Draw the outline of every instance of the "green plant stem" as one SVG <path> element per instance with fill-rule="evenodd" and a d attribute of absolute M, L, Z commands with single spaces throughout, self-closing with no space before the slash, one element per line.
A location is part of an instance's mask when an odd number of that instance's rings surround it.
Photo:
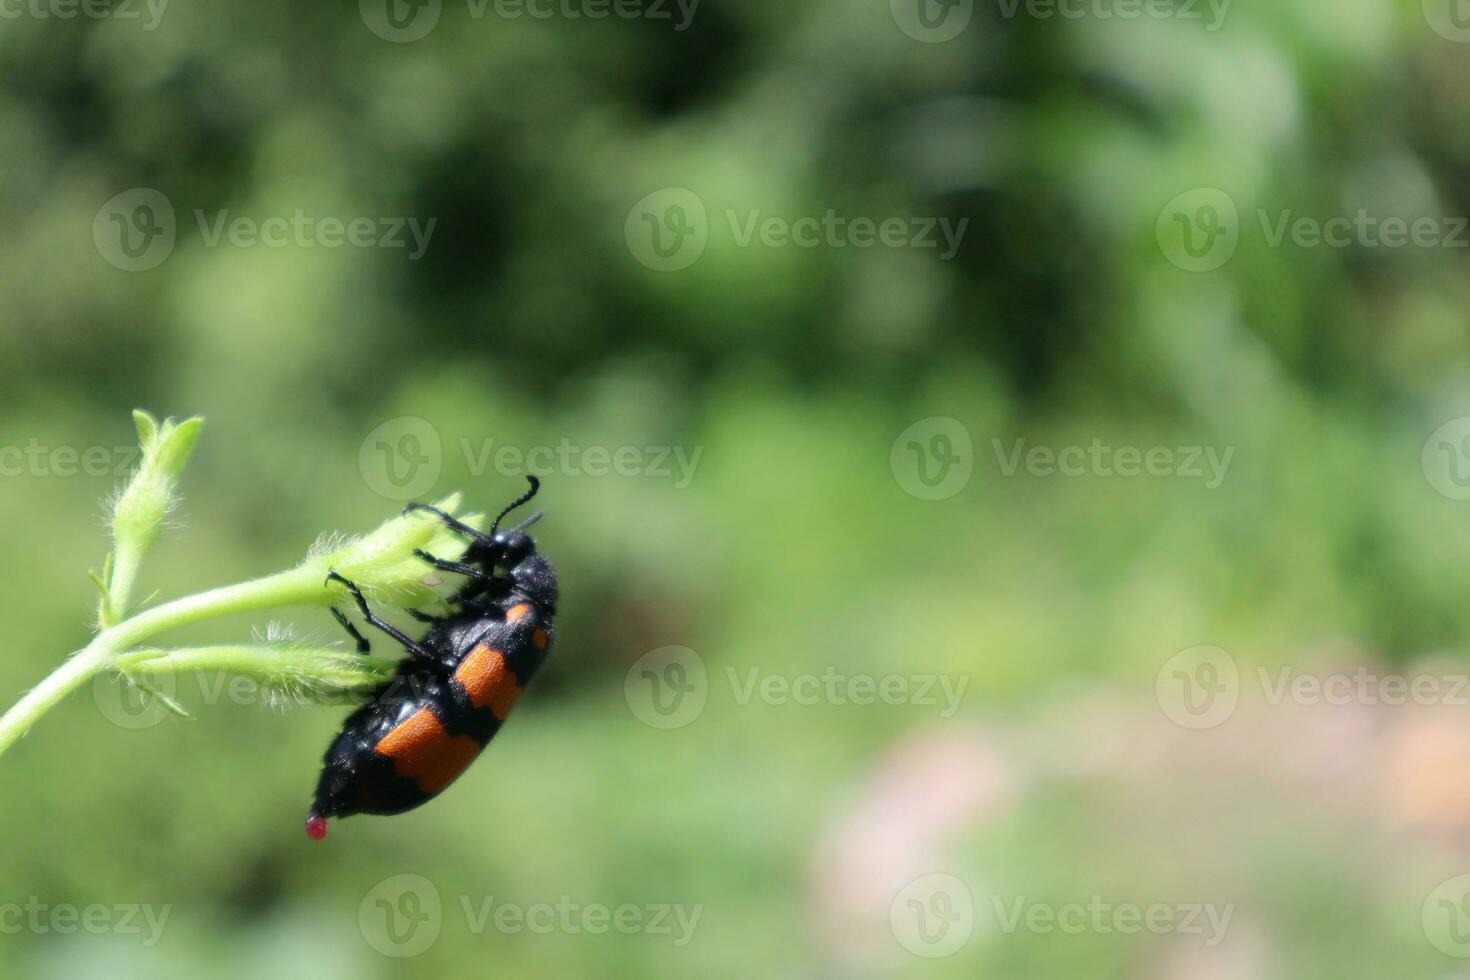
<path fill-rule="evenodd" d="M 146 639 L 171 629 L 220 616 L 281 606 L 331 604 L 336 596 L 324 586 L 319 569 L 309 564 L 263 578 L 213 589 L 153 607 L 100 632 L 86 647 L 74 654 L 0 717 L 0 753 L 4 752 L 40 718 L 63 698 L 109 668 L 119 656 Z"/>
<path fill-rule="evenodd" d="M 36 720 L 66 696 L 105 668 L 110 651 L 90 646 L 73 655 L 35 687 L 28 692 L 0 718 L 0 753 L 4 751 L 25 733 Z"/>
<path fill-rule="evenodd" d="M 129 539 L 117 543 L 114 549 L 110 574 L 99 620 L 102 627 L 107 628 L 117 624 L 119 617 L 125 617 L 134 582 L 138 574 L 146 547 L 138 542 Z"/>

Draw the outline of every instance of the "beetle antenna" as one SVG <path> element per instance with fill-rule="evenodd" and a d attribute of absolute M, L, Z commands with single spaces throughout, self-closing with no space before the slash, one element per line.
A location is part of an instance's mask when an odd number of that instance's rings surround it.
<path fill-rule="evenodd" d="M 536 476 L 528 474 L 527 479 L 530 485 L 529 490 L 508 505 L 496 518 L 489 533 L 492 538 L 498 531 L 501 521 L 512 511 L 533 499 L 539 490 L 540 482 Z"/>

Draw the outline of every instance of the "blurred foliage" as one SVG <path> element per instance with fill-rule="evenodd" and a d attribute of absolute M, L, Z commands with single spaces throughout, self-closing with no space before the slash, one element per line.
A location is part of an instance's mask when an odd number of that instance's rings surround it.
<path fill-rule="evenodd" d="M 128 446 L 132 407 L 210 419 L 183 485 L 184 505 L 138 588 L 171 596 L 285 567 L 325 531 L 373 526 L 399 508 L 365 481 L 358 454 L 375 426 L 403 415 L 428 420 L 443 442 L 443 472 L 423 498 L 457 489 L 488 510 L 519 492 L 519 475 L 480 467 L 461 445 L 702 448 L 694 479 L 548 474 L 538 538 L 564 579 L 558 650 L 485 761 L 434 805 L 390 821 L 358 817 L 312 847 L 299 826 L 337 710 L 220 704 L 142 731 L 119 730 L 85 693 L 64 704 L 0 761 L 0 902 L 171 904 L 164 937 L 0 934 L 0 974 L 31 977 L 786 976 L 1327 976 L 1435 975 L 1445 965 L 1419 932 L 1419 901 L 1436 880 L 1465 866 L 1464 835 L 1399 836 L 1408 825 L 1325 790 L 1305 801 L 1258 785 L 1297 778 L 1276 756 L 1296 739 L 1337 745 L 1335 729 L 1249 729 L 1237 767 L 1175 747 L 1075 761 L 1102 733 L 1164 724 L 1151 697 L 1156 670 L 1173 652 L 1205 642 L 1228 647 L 1245 666 L 1359 659 L 1387 668 L 1463 651 L 1470 624 L 1463 506 L 1433 492 L 1419 464 L 1428 433 L 1470 410 L 1467 253 L 1449 248 L 1271 248 L 1256 214 L 1470 214 L 1470 59 L 1427 26 L 1419 0 L 1240 0 L 1218 32 L 1176 19 L 1009 19 L 987 2 L 956 41 L 921 44 L 897 28 L 885 1 L 703 4 L 684 33 L 662 20 L 473 18 L 455 2 L 423 41 L 392 45 L 367 30 L 355 4 L 169 5 L 159 25 L 30 17 L 0 20 L 0 362 L 5 446 Z M 930 962 L 863 942 L 887 931 L 887 899 L 844 920 L 823 848 L 907 744 L 1040 742 L 1005 759 L 1025 797 L 964 817 L 915 875 L 960 863 L 999 889 L 1048 901 L 1234 896 L 1249 948 L 1209 975 L 1154 936 L 976 936 L 959 956 Z M 118 479 L 24 473 L 0 479 L 9 564 L 0 575 L 0 692 L 21 692 L 85 640 L 93 568 L 106 548 L 97 505 Z M 738 704 L 724 671 L 820 672 L 832 664 L 849 673 L 937 673 L 970 678 L 962 716 L 943 721 L 932 708 Z M 723 226 L 726 209 L 784 215 L 931 216 L 970 221 L 953 260 L 912 249 L 738 247 Z M 585 903 L 702 903 L 696 939 L 473 931 L 458 898 L 554 903 L 563 894 Z M 1086 445 L 1096 437 L 1112 445 L 1235 447 L 1229 479 L 1216 491 L 1188 479 L 1003 476 L 997 447 Z M 436 217 L 429 250 L 208 247 L 193 214 L 286 215 Z M 1167 201 L 1196 186 L 1224 189 L 1241 208 L 1241 247 L 1223 269 L 1191 275 L 1165 260 L 1154 227 Z M 442 937 L 418 959 L 392 960 L 362 941 L 358 905 L 382 879 L 411 872 L 434 881 L 448 909 Z M 639 656 L 669 644 L 698 650 L 711 671 L 710 705 L 687 729 L 656 731 L 628 711 L 623 677 Z M 102 260 L 90 234 L 103 202 L 134 186 L 160 189 L 178 210 L 178 246 L 160 269 L 131 275 Z M 710 250 L 683 273 L 651 272 L 623 243 L 629 208 L 663 187 L 689 188 L 710 207 Z M 959 419 L 975 438 L 975 477 L 958 497 L 929 503 L 907 493 L 888 465 L 894 436 L 930 415 Z M 260 622 L 186 631 L 178 643 L 237 642 Z M 324 613 L 283 612 L 302 634 L 337 639 Z M 1231 789 L 1210 807 L 1195 799 L 1207 772 Z M 1080 716 L 1102 727 L 1071 740 L 1047 736 Z M 933 779 L 980 779 L 962 765 Z"/>

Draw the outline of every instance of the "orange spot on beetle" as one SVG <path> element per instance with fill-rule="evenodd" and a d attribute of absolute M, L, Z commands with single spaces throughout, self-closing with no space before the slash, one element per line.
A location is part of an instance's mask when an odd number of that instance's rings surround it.
<path fill-rule="evenodd" d="M 525 603 L 520 603 L 509 609 L 506 614 L 506 623 L 512 623 L 516 622 L 530 613 L 531 607 Z"/>
<path fill-rule="evenodd" d="M 454 679 L 465 689 L 475 707 L 489 707 L 493 714 L 502 721 L 507 717 L 520 692 L 520 688 L 514 676 L 508 669 L 503 653 L 482 644 L 473 649 L 461 662 L 454 672 Z"/>
<path fill-rule="evenodd" d="M 376 752 L 392 759 L 397 775 L 415 780 L 424 792 L 432 795 L 440 792 L 456 779 L 480 753 L 481 746 L 469 736 L 450 736 L 434 713 L 427 708 L 421 708 L 390 731 L 375 746 Z"/>
<path fill-rule="evenodd" d="M 538 649 L 545 649 L 548 641 L 548 635 L 546 631 L 538 628 L 533 633 L 531 639 L 532 644 Z"/>

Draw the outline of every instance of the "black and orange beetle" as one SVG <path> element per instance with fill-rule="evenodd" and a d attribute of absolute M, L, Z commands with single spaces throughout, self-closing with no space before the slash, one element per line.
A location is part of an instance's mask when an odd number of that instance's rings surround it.
<path fill-rule="evenodd" d="M 525 531 L 543 515 L 539 512 L 508 532 L 498 529 L 504 517 L 536 496 L 540 481 L 529 476 L 530 489 L 501 512 L 488 533 L 482 533 L 443 512 L 423 504 L 410 504 L 406 511 L 429 511 L 471 542 L 461 561 L 448 561 L 418 550 L 414 553 L 437 569 L 466 576 L 467 581 L 451 601 L 451 613 L 441 619 L 414 612 L 415 619 L 432 624 L 417 642 L 374 613 L 358 587 L 333 571 L 328 580 L 340 583 L 355 600 L 366 621 L 403 645 L 407 652 L 394 676 L 374 692 L 372 699 L 350 715 L 327 751 L 306 830 L 313 840 L 326 836 L 328 818 L 358 814 L 396 814 L 418 807 L 440 793 L 468 767 L 501 727 L 516 699 L 542 665 L 551 645 L 558 589 L 556 572 Z M 365 654 L 370 644 L 339 610 L 331 610 Z"/>

